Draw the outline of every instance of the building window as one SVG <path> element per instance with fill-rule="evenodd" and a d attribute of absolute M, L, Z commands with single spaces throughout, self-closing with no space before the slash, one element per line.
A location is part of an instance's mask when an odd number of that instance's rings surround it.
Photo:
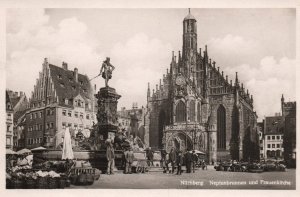
<path fill-rule="evenodd" d="M 69 103 L 68 99 L 65 99 L 65 104 L 68 105 Z"/>
<path fill-rule="evenodd" d="M 83 85 L 83 81 L 80 81 L 80 85 Z"/>
<path fill-rule="evenodd" d="M 197 105 L 197 121 L 200 122 L 201 122 L 201 107 L 199 102 Z"/>
<path fill-rule="evenodd" d="M 75 112 L 75 117 L 78 118 L 78 112 Z"/>
<path fill-rule="evenodd" d="M 267 148 L 271 148 L 270 144 L 267 144 Z"/>
<path fill-rule="evenodd" d="M 39 113 L 39 118 L 42 118 L 42 112 Z"/>
<path fill-rule="evenodd" d="M 272 136 L 272 140 L 275 140 L 275 136 Z"/>
<path fill-rule="evenodd" d="M 68 111 L 68 116 L 71 117 L 72 116 L 72 112 L 70 111 Z"/>
<path fill-rule="evenodd" d="M 83 113 L 80 113 L 80 119 L 83 119 Z"/>
<path fill-rule="evenodd" d="M 281 139 L 283 139 L 283 135 L 282 134 Z"/>
<path fill-rule="evenodd" d="M 182 122 L 186 121 L 186 107 L 184 102 L 183 101 L 179 101 L 177 105 L 176 106 L 176 122 Z"/>
<path fill-rule="evenodd" d="M 66 110 L 63 110 L 62 113 L 63 116 L 66 116 Z"/>
<path fill-rule="evenodd" d="M 90 119 L 90 115 L 88 113 L 86 116 L 86 119 Z"/>
<path fill-rule="evenodd" d="M 47 109 L 47 116 L 49 116 L 51 112 L 50 113 L 50 109 Z"/>
<path fill-rule="evenodd" d="M 51 130 L 54 126 L 54 123 L 52 121 L 50 124 L 50 128 Z"/>
<path fill-rule="evenodd" d="M 270 140 L 270 136 L 267 136 L 267 139 Z"/>
<path fill-rule="evenodd" d="M 74 129 L 77 130 L 78 125 L 76 124 L 74 124 Z"/>
<path fill-rule="evenodd" d="M 49 129 L 50 128 L 50 124 L 48 122 L 46 125 L 46 129 Z"/>
<path fill-rule="evenodd" d="M 42 129 L 43 128 L 41 124 L 40 123 L 39 127 L 41 131 Z"/>
<path fill-rule="evenodd" d="M 226 149 L 226 112 L 224 106 L 220 105 L 217 111 L 217 148 L 220 149 Z"/>
<path fill-rule="evenodd" d="M 272 144 L 272 148 L 275 148 L 275 144 Z"/>
<path fill-rule="evenodd" d="M 280 141 L 280 136 L 279 135 L 276 136 L 278 141 L 279 139 Z"/>
<path fill-rule="evenodd" d="M 62 79 L 62 76 L 60 75 L 57 76 L 59 77 L 57 78 Z"/>
<path fill-rule="evenodd" d="M 279 148 L 280 148 L 280 144 L 277 144 L 276 147 Z"/>
<path fill-rule="evenodd" d="M 195 120 L 195 101 L 193 100 L 191 101 L 190 102 L 190 110 L 189 108 L 190 112 L 189 114 L 190 116 L 190 121 L 194 122 Z"/>
<path fill-rule="evenodd" d="M 68 123 L 68 127 L 71 128 L 72 128 L 72 124 L 70 123 Z"/>
<path fill-rule="evenodd" d="M 62 123 L 62 128 L 65 129 L 66 127 L 66 123 Z"/>

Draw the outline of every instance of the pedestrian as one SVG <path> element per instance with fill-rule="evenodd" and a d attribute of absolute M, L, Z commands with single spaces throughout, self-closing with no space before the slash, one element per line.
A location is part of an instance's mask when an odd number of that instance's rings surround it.
<path fill-rule="evenodd" d="M 193 164 L 192 162 L 193 173 L 195 173 L 195 168 L 198 161 L 198 157 L 196 153 L 195 154 L 195 150 L 193 150 L 192 153 L 192 158 Z"/>
<path fill-rule="evenodd" d="M 182 171 L 182 168 L 181 168 L 183 164 L 183 156 L 181 151 L 179 151 L 178 154 L 176 163 L 177 165 L 177 175 L 181 175 Z"/>
<path fill-rule="evenodd" d="M 122 156 L 122 165 L 124 168 L 124 169 L 123 173 L 126 174 L 127 174 L 127 165 L 126 167 L 127 163 L 126 158 L 127 153 L 128 155 L 129 149 L 127 146 L 124 150 L 124 154 Z"/>
<path fill-rule="evenodd" d="M 185 155 L 186 170 L 186 173 L 191 173 L 192 158 L 192 153 L 191 155 L 190 151 L 187 151 Z"/>
<path fill-rule="evenodd" d="M 202 170 L 206 169 L 207 171 L 207 166 L 205 161 L 203 159 L 202 164 Z"/>
<path fill-rule="evenodd" d="M 163 173 L 167 173 L 165 172 L 169 171 L 168 166 L 168 157 L 167 159 L 168 155 L 165 149 L 162 149 L 161 152 L 161 165 L 163 169 Z"/>
<path fill-rule="evenodd" d="M 153 161 L 153 154 L 154 154 L 152 150 L 151 151 L 151 147 L 149 147 L 147 153 L 147 158 L 149 167 L 150 166 L 154 166 Z"/>
<path fill-rule="evenodd" d="M 169 155 L 169 163 L 171 163 L 172 169 L 172 173 L 174 173 L 176 160 L 176 152 L 174 147 L 172 147 L 170 152 Z"/>
<path fill-rule="evenodd" d="M 106 142 L 107 146 L 106 155 L 108 163 L 107 166 L 107 174 L 114 174 L 115 157 L 114 148 L 112 142 L 112 140 L 111 139 L 107 139 Z"/>
<path fill-rule="evenodd" d="M 126 174 L 132 174 L 132 165 L 134 157 L 133 151 L 131 147 L 130 147 L 128 151 L 127 151 L 125 156 L 126 160 Z"/>

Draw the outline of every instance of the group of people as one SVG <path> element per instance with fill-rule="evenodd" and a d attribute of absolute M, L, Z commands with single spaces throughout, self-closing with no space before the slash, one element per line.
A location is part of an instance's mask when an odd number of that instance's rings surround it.
<path fill-rule="evenodd" d="M 174 173 L 175 171 L 175 165 L 177 169 L 177 175 L 181 175 L 182 173 L 182 166 L 185 165 L 186 167 L 186 173 L 196 172 L 195 171 L 196 165 L 198 162 L 198 157 L 194 150 L 192 151 L 188 151 L 184 153 L 181 151 L 176 151 L 174 147 L 172 147 L 170 152 L 168 154 L 165 149 L 161 151 L 161 164 L 163 168 L 163 172 L 165 173 L 169 172 L 170 173 Z M 203 169 L 207 169 L 205 161 L 201 161 L 201 165 Z M 169 163 L 171 166 L 171 171 L 169 168 Z"/>

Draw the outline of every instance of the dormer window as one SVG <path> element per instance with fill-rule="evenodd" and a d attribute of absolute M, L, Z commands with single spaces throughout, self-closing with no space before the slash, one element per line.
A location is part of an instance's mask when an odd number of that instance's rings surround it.
<path fill-rule="evenodd" d="M 82 84 L 83 86 L 83 81 L 79 81 L 81 86 Z"/>
<path fill-rule="evenodd" d="M 59 77 L 57 78 L 62 79 L 62 76 L 60 75 L 57 76 Z"/>
<path fill-rule="evenodd" d="M 69 78 L 69 82 L 73 82 L 73 78 Z"/>

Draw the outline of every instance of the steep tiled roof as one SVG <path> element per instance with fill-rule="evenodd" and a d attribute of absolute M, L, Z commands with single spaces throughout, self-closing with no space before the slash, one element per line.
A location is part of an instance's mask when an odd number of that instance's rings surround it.
<path fill-rule="evenodd" d="M 266 133 L 264 134 L 279 134 L 283 133 L 283 120 L 282 116 L 275 116 L 271 117 L 266 117 L 265 119 L 266 123 L 266 127 L 265 129 Z"/>
<path fill-rule="evenodd" d="M 21 97 L 16 97 L 14 98 L 10 98 L 11 102 L 13 107 L 15 107 L 20 100 Z"/>
<path fill-rule="evenodd" d="M 64 69 L 51 64 L 49 64 L 51 78 L 54 84 L 54 88 L 56 91 L 58 98 L 59 96 L 59 101 L 60 105 L 65 105 L 64 100 L 65 99 L 71 99 L 79 94 L 85 99 L 92 99 L 93 95 L 93 91 L 91 85 L 87 76 L 78 73 L 78 82 L 75 82 L 75 75 L 74 71 Z"/>

